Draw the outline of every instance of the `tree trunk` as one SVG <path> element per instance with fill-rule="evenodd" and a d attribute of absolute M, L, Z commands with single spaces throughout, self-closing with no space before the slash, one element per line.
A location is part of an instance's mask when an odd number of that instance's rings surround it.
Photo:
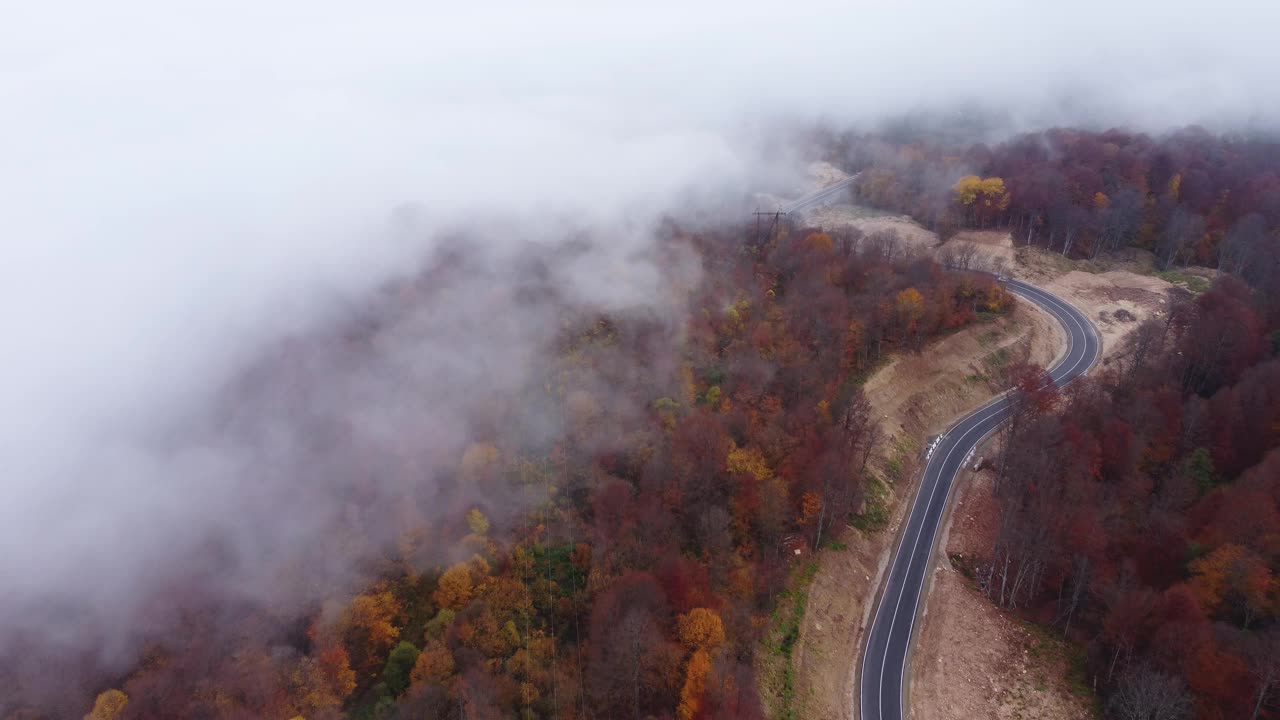
<path fill-rule="evenodd" d="M 813 549 L 816 553 L 821 545 L 821 540 L 824 520 L 827 513 L 827 488 L 829 481 L 824 479 L 823 499 L 819 514 L 817 521 L 815 537 Z"/>
<path fill-rule="evenodd" d="M 1089 570 L 1089 560 L 1086 556 L 1076 564 L 1073 581 L 1073 585 L 1064 624 L 1063 637 L 1069 637 L 1069 630 L 1075 613 L 1078 608 L 1083 589 L 1086 584 Z"/>
<path fill-rule="evenodd" d="M 633 717 L 639 720 L 640 716 L 639 707 L 640 690 L 639 686 L 640 666 L 641 667 L 639 642 L 638 638 L 633 640 L 634 663 L 633 672 Z"/>
<path fill-rule="evenodd" d="M 1269 691 L 1269 684 L 1264 684 L 1259 689 L 1258 694 L 1253 711 L 1251 715 L 1251 720 L 1256 720 L 1259 716 L 1262 705 Z"/>

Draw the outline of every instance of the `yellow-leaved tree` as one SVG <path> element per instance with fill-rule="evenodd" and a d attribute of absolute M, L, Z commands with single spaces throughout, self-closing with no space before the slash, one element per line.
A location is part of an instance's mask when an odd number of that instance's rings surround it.
<path fill-rule="evenodd" d="M 924 308 L 924 299 L 921 293 L 912 286 L 899 292 L 896 297 L 895 305 L 901 319 L 908 324 L 914 324 L 922 317 Z"/>
<path fill-rule="evenodd" d="M 984 178 L 980 186 L 981 197 L 984 207 L 999 210 L 1007 209 L 1009 202 L 1009 197 L 1003 179 L 998 177 Z"/>
<path fill-rule="evenodd" d="M 953 187 L 955 201 L 964 208 L 969 221 L 981 227 L 986 226 L 988 222 L 994 222 L 1002 212 L 1008 208 L 1011 201 L 1011 197 L 1002 178 L 998 177 L 981 178 L 975 175 L 969 175 L 960 178 Z"/>
<path fill-rule="evenodd" d="M 924 296 L 913 287 L 908 287 L 898 293 L 895 299 L 895 305 L 900 321 L 908 332 L 914 331 L 924 312 Z"/>
<path fill-rule="evenodd" d="M 899 292 L 895 299 L 895 307 L 903 339 L 911 343 L 913 347 L 918 344 L 922 336 L 920 321 L 924 315 L 925 303 L 923 295 L 912 286 Z"/>
<path fill-rule="evenodd" d="M 772 472 L 760 450 L 752 446 L 744 448 L 735 447 L 729 451 L 726 460 L 727 470 L 734 473 L 742 473 L 751 475 L 757 480 L 766 480 L 772 476 Z"/>
<path fill-rule="evenodd" d="M 91 711 L 85 716 L 85 720 L 116 720 L 121 716 L 128 701 L 127 694 L 117 689 L 110 689 L 99 694 Z"/>
<path fill-rule="evenodd" d="M 977 199 L 982 190 L 982 181 L 980 177 L 972 175 L 960 177 L 953 188 L 957 203 L 967 206 L 971 206 Z"/>
<path fill-rule="evenodd" d="M 473 533 L 479 536 L 484 536 L 488 533 L 490 526 L 489 519 L 477 508 L 473 508 L 467 513 L 466 520 L 468 526 Z"/>

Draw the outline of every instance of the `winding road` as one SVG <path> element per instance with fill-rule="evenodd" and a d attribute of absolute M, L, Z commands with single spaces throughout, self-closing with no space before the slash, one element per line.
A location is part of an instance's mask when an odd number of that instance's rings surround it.
<path fill-rule="evenodd" d="M 968 455 L 979 441 L 1003 422 L 1007 414 L 1007 401 L 1002 395 L 975 409 L 954 425 L 933 446 L 917 493 L 894 553 L 865 644 L 859 684 L 860 720 L 901 720 L 905 718 L 906 676 L 917 617 L 938 533 L 954 482 Z M 1089 370 L 1100 356 L 1101 344 L 1097 331 L 1081 312 L 1059 298 L 1032 285 L 1014 280 L 1003 280 L 1007 289 L 1050 313 L 1063 327 L 1069 340 L 1065 354 L 1049 370 L 1050 377 L 1060 387 Z"/>
<path fill-rule="evenodd" d="M 780 211 L 787 213 L 793 213 L 803 211 L 831 201 L 842 200 L 849 200 L 844 195 L 848 193 L 848 189 L 857 175 L 854 175 L 828 186 L 808 194 L 792 202 L 780 207 Z"/>
<path fill-rule="evenodd" d="M 860 720 L 904 720 L 907 672 L 916 622 L 938 534 L 957 475 L 977 443 L 1003 423 L 1007 415 L 1007 400 L 1001 395 L 975 409 L 952 426 L 932 445 L 919 487 L 894 552 L 866 640 L 860 669 L 858 706 Z M 1001 278 L 1005 288 L 1049 313 L 1062 325 L 1068 340 L 1067 350 L 1047 372 L 1059 388 L 1089 370 L 1099 359 L 1102 345 L 1096 329 L 1082 312 L 1061 299 L 1026 282 Z M 850 178 L 804 196 L 780 209 L 789 213 L 799 212 L 837 200 L 848 189 Z"/>

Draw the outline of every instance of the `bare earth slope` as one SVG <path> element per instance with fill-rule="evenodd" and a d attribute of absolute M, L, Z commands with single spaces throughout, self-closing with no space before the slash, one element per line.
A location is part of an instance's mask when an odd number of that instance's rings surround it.
<path fill-rule="evenodd" d="M 964 473 L 958 481 L 951 522 L 939 546 L 945 553 L 936 559 L 927 610 L 912 660 L 910 720 L 996 719 L 1003 720 L 1073 720 L 1095 717 L 1092 693 L 1074 678 L 1070 646 L 1039 629 L 995 608 L 959 569 L 990 550 L 996 510 L 991 495 L 991 472 Z"/>

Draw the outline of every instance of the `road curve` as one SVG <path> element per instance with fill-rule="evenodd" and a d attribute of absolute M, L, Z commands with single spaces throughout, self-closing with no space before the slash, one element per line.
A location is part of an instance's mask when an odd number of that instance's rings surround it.
<path fill-rule="evenodd" d="M 1003 422 L 1007 413 L 1007 401 L 1001 395 L 969 413 L 943 434 L 929 455 L 918 490 L 892 559 L 865 643 L 859 682 L 859 715 L 862 720 L 900 720 L 904 718 L 906 675 L 915 623 L 938 531 L 956 476 L 976 443 Z M 1086 372 L 1100 357 L 1101 345 L 1097 330 L 1080 311 L 1050 293 L 1018 280 L 1003 281 L 1007 289 L 1045 310 L 1057 319 L 1068 335 L 1068 350 L 1048 372 L 1059 387 Z"/>

